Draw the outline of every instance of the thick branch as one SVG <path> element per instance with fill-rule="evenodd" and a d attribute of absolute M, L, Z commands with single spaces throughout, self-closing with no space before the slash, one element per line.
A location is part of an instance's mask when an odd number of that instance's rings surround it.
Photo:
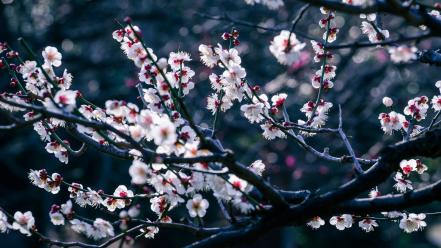
<path fill-rule="evenodd" d="M 375 213 L 383 211 L 390 211 L 406 209 L 411 207 L 423 205 L 427 204 L 432 202 L 441 200 L 441 181 L 437 182 L 420 189 L 403 194 L 388 195 L 374 198 L 356 199 L 343 203 L 334 209 L 340 213 L 365 214 Z"/>

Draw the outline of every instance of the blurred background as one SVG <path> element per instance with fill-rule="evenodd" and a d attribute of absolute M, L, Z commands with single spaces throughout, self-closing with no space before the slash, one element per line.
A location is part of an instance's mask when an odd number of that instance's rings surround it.
<path fill-rule="evenodd" d="M 290 28 L 290 23 L 303 3 L 285 0 L 285 6 L 277 10 L 270 10 L 260 5 L 250 6 L 241 0 L 145 0 L 141 1 L 117 0 L 0 0 L 0 41 L 5 41 L 18 50 L 17 37 L 24 37 L 38 53 L 47 45 L 55 46 L 62 52 L 64 65 L 74 76 L 73 89 L 78 89 L 91 101 L 102 106 L 106 99 L 123 99 L 140 104 L 135 86 L 137 82 L 137 69 L 123 54 L 111 35 L 118 27 L 114 20 L 120 20 L 129 15 L 141 28 L 145 39 L 159 57 L 166 57 L 170 51 L 184 50 L 192 54 L 193 61 L 189 64 L 195 72 L 196 87 L 185 100 L 198 123 L 211 127 L 212 116 L 205 108 L 206 98 L 211 92 L 208 75 L 212 72 L 200 63 L 197 48 L 201 44 L 222 42 L 220 35 L 234 27 L 239 30 L 241 43 L 238 47 L 250 81 L 259 86 L 267 93 L 287 92 L 289 96 L 287 102 L 291 120 L 304 119 L 304 114 L 298 111 L 306 101 L 314 99 L 316 93 L 310 82 L 311 76 L 320 67 L 312 62 L 313 53 L 309 41 L 298 37 L 303 42 L 307 42 L 301 61 L 288 67 L 280 65 L 270 53 L 268 47 L 272 38 L 279 32 L 234 25 L 227 21 L 211 20 L 205 16 L 217 17 L 227 15 L 236 20 L 241 20 L 277 30 Z M 367 158 L 374 157 L 382 147 L 400 140 L 400 135 L 384 136 L 377 118 L 379 113 L 387 111 L 381 103 L 383 96 L 391 96 L 400 112 L 409 99 L 424 94 L 430 97 L 437 93 L 434 83 L 441 78 L 438 68 L 416 62 L 402 65 L 391 64 L 387 50 L 379 48 L 368 48 L 358 50 L 344 49 L 337 51 L 334 63 L 338 68 L 334 88 L 324 97 L 335 104 L 329 115 L 329 127 L 336 127 L 338 119 L 337 104 L 342 104 L 345 129 L 357 154 Z M 65 190 L 60 194 L 52 195 L 31 185 L 26 177 L 29 170 L 46 168 L 49 172 L 59 172 L 67 180 L 110 192 L 119 184 L 130 184 L 128 173 L 129 161 L 118 160 L 90 149 L 80 158 L 71 158 L 68 165 L 61 164 L 55 157 L 47 153 L 37 134 L 30 128 L 0 134 L 0 205 L 10 211 L 33 210 L 39 230 L 54 238 L 68 240 L 85 239 L 50 223 L 48 213 L 51 205 L 64 203 L 68 197 Z M 266 141 L 257 125 L 250 126 L 236 106 L 221 116 L 218 135 L 227 148 L 233 149 L 241 161 L 246 164 L 261 158 L 268 167 L 265 175 L 278 187 L 291 190 L 304 189 L 326 191 L 351 179 L 353 172 L 350 165 L 336 164 L 318 159 L 289 140 Z M 340 232 L 328 224 L 315 232 L 306 227 L 292 227 L 272 231 L 246 247 L 323 247 L 331 245 L 342 247 L 441 247 L 441 217 L 432 216 L 428 218 L 429 228 L 411 235 L 405 234 L 398 228 L 398 223 L 380 222 L 380 228 L 366 235 L 356 224 L 348 231 Z M 336 22 L 341 29 L 334 44 L 340 44 L 368 40 L 361 34 L 359 17 L 337 13 Z M 193 236 L 163 229 L 154 240 L 142 240 L 137 247 L 178 247 L 195 240 Z M 299 32 L 318 39 L 322 33 L 317 24 L 321 17 L 319 10 L 311 6 L 295 29 Z M 345 148 L 337 137 L 326 134 L 307 139 L 319 150 L 329 147 L 332 154 L 344 155 Z M 381 15 L 383 29 L 389 29 L 392 37 L 416 34 L 417 28 L 406 26 L 401 19 Z M 44 247 L 36 240 L 12 232 L 7 235 L 0 235 L 0 247 Z M 428 172 L 415 179 L 415 187 L 420 187 L 441 178 L 440 160 L 423 160 L 429 167 Z M 15 90 L 9 84 L 7 72 L 3 70 L 0 74 L 0 92 Z M 207 225 L 218 225 L 219 213 L 213 203 L 207 218 Z M 420 49 L 439 48 L 440 40 L 430 39 L 415 44 Z M 386 193 L 391 191 L 393 178 L 378 189 Z M 439 211 L 441 204 L 437 203 L 418 211 Z M 93 211 L 75 208 L 86 216 L 97 216 Z M 0 113 L 0 124 L 6 124 L 9 120 L 6 115 Z M 74 147 L 81 145 L 72 141 Z"/>

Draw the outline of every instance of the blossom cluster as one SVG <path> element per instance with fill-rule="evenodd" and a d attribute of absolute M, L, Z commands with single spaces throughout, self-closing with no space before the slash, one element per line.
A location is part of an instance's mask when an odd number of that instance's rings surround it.
<path fill-rule="evenodd" d="M 24 213 L 20 211 L 15 212 L 13 216 L 9 216 L 5 213 L 2 211 L 0 211 L 0 233 L 4 233 L 8 231 L 10 229 L 14 230 L 18 230 L 21 233 L 28 236 L 31 236 L 31 234 L 35 228 L 35 220 L 32 214 L 32 212 L 28 211 L 24 212 Z M 12 219 L 13 221 L 12 223 L 7 219 Z"/>
<path fill-rule="evenodd" d="M 403 110 L 404 115 L 392 110 L 388 113 L 380 113 L 378 119 L 380 120 L 381 128 L 386 134 L 391 134 L 395 131 L 401 130 L 405 133 L 409 132 L 409 136 L 414 136 L 420 133 L 423 129 L 423 127 L 415 124 L 425 119 L 426 119 L 429 108 L 429 104 L 432 104 L 432 107 L 435 112 L 439 112 L 441 109 L 441 95 L 435 95 L 431 100 L 426 96 L 420 96 L 409 100 L 407 104 Z M 388 96 L 383 99 L 383 104 L 387 107 L 392 109 L 393 101 Z M 435 85 L 439 90 L 441 86 L 441 81 L 437 81 Z M 411 120 L 410 121 L 406 119 L 405 115 L 409 116 Z M 410 122 L 414 123 L 411 127 Z"/>
<path fill-rule="evenodd" d="M 133 183 L 139 186 L 147 185 L 151 186 L 158 195 L 151 198 L 150 201 L 151 205 L 150 209 L 160 217 L 169 212 L 180 204 L 185 203 L 191 217 L 204 217 L 209 204 L 202 196 L 200 192 L 212 191 L 214 196 L 221 200 L 230 202 L 233 206 L 245 214 L 256 208 L 245 196 L 251 191 L 253 187 L 245 181 L 232 174 L 228 174 L 226 178 L 215 174 L 203 173 L 205 171 L 210 172 L 210 168 L 208 164 L 204 163 L 197 163 L 193 165 L 196 170 L 190 173 L 176 172 L 170 168 L 163 164 L 147 164 L 139 160 L 134 160 L 129 170 Z M 248 167 L 256 173 L 262 174 L 265 166 L 261 161 L 256 161 Z M 197 155 L 198 154 L 194 154 L 189 157 Z"/>
<path fill-rule="evenodd" d="M 16 104 L 1 103 L 0 108 L 15 112 L 27 112 L 23 114 L 24 121 L 40 120 L 33 122 L 35 130 L 46 144 L 45 149 L 63 163 L 69 163 L 69 154 L 78 153 L 71 148 L 69 141 L 61 139 L 56 132 L 63 127 L 104 151 L 116 150 L 131 161 L 128 170 L 132 185 L 118 185 L 111 194 L 75 183 L 67 183 L 59 173 L 50 174 L 45 170 L 31 170 L 28 175 L 30 183 L 53 194 L 59 193 L 63 185 L 68 189 L 70 199 L 62 205 L 53 204 L 49 212 L 50 221 L 56 226 L 69 224 L 71 229 L 95 240 L 115 236 L 115 227 L 125 232 L 133 222 L 139 221 L 146 225 L 139 229 L 145 238 L 155 238 L 161 224 L 174 224 L 171 216 L 185 212 L 191 227 L 203 226 L 203 219 L 212 206 L 208 200 L 210 195 L 217 199 L 220 207 L 228 206 L 229 214 L 251 215 L 268 207 L 255 197 L 253 190 L 257 188 L 265 195 L 266 184 L 262 177 L 267 166 L 259 159 L 247 166 L 237 165 L 244 173 L 236 175 L 230 164 L 229 152 L 223 149 L 215 138 L 216 117 L 239 103 L 241 113 L 252 124 L 259 124 L 263 137 L 269 140 L 284 138 L 295 133 L 288 126 L 299 126 L 299 133 L 303 135 L 302 129 L 317 129 L 325 125 L 333 103 L 325 101 L 323 95 L 333 88 L 337 67 L 331 63 L 334 56 L 329 50 L 328 45 L 336 40 L 339 31 L 335 18 L 335 12 L 321 7 L 322 18 L 318 24 L 323 30 L 323 42 L 311 41 L 315 63 L 321 64 L 313 73 L 311 81 L 312 87 L 317 90 L 317 98 L 304 104 L 300 110 L 307 118 L 297 120 L 297 124 L 291 123 L 287 111 L 288 96 L 285 92 L 270 95 L 260 92 L 260 86 L 254 86 L 246 78 L 247 74 L 239 54 L 239 33 L 236 29 L 221 36 L 228 45 L 199 45 L 200 61 L 214 71 L 208 76 L 213 93 L 207 98 L 207 109 L 215 116 L 212 136 L 203 136 L 206 129 L 195 125 L 182 100 L 195 88 L 195 72 L 188 66 L 192 60 L 190 54 L 183 51 L 171 52 L 167 58 L 159 58 L 143 39 L 141 30 L 129 21 L 111 34 L 123 52 L 136 66 L 138 82 L 137 87 L 142 105 L 115 99 L 107 100 L 103 109 L 86 100 L 79 91 L 71 90 L 73 76 L 65 69 L 61 72 L 62 54 L 54 47 L 47 46 L 42 53 L 43 64 L 38 58 L 22 61 L 18 53 L 0 43 L 0 53 L 7 51 L 9 58 L 20 58 L 18 65 L 8 64 L 9 73 L 13 76 L 10 84 L 21 88 L 16 94 L 3 93 L 1 97 Z M 427 118 L 430 105 L 438 114 L 441 110 L 441 94 L 430 99 L 426 96 L 419 96 L 409 100 L 401 115 L 393 110 L 393 100 L 387 97 L 383 98 L 383 103 L 391 112 L 379 114 L 381 128 L 387 135 L 400 130 L 405 139 L 418 135 L 424 128 L 416 124 Z M 293 31 L 282 30 L 270 43 L 269 50 L 281 65 L 291 65 L 299 60 L 306 43 L 299 41 Z M 17 230 L 26 235 L 38 234 L 32 213 L 18 211 L 12 217 L 0 210 L 0 233 L 10 229 Z M 410 177 L 413 171 L 421 175 L 428 169 L 419 159 L 401 160 L 400 169 L 395 175 L 393 187 L 401 194 L 413 189 Z M 330 217 L 329 222 L 339 230 L 350 229 L 359 218 L 358 227 L 369 233 L 379 226 L 375 217 L 342 214 Z M 385 219 L 399 220 L 399 227 L 408 233 L 421 230 L 426 226 L 425 214 L 385 212 Z M 376 15 L 363 15 L 362 30 L 373 44 L 389 37 L 389 32 L 378 27 L 375 23 Z M 389 47 L 392 61 L 397 63 L 408 62 L 415 59 L 416 48 L 407 46 Z M 74 203 L 80 207 L 91 207 L 118 218 L 113 223 L 101 218 L 90 219 L 82 217 L 74 211 Z M 249 4 L 261 3 L 275 9 L 283 4 L 282 0 L 244 0 Z M 306 224 L 315 230 L 326 224 L 321 217 L 315 216 Z M 269 189 L 271 197 L 262 197 L 270 203 L 280 201 L 284 204 L 285 199 L 279 200 L 279 191 Z M 343 0 L 344 3 L 359 6 L 367 6 L 372 2 L 368 0 Z M 150 221 L 141 210 L 147 210 L 157 219 Z M 376 188 L 368 195 L 372 198 L 378 197 L 380 193 Z M 206 162 L 200 158 L 213 158 L 218 156 L 223 159 Z M 40 108 L 46 110 L 47 116 L 36 113 Z M 35 111 L 28 111 L 26 106 L 31 103 Z M 67 123 L 61 116 L 67 120 L 74 119 L 79 122 Z M 348 147 L 355 164 L 358 160 Z M 441 80 L 434 85 L 441 90 Z M 338 131 L 343 138 L 341 125 Z M 322 156 L 331 156 L 325 151 Z"/>
<path fill-rule="evenodd" d="M 426 165 L 422 163 L 422 161 L 418 159 L 412 159 L 408 160 L 402 160 L 400 163 L 401 172 L 397 172 L 394 178 L 396 182 L 394 186 L 395 189 L 399 192 L 404 193 L 408 190 L 413 190 L 413 187 L 411 183 L 411 180 L 408 179 L 409 175 L 414 171 L 421 175 L 422 174 L 428 169 Z"/>
<path fill-rule="evenodd" d="M 90 223 L 83 221 L 79 219 L 74 219 L 70 220 L 71 228 L 75 232 L 83 234 L 90 238 L 92 238 L 95 240 L 104 239 L 102 238 L 110 237 L 114 236 L 114 229 L 111 223 L 101 218 L 97 218 L 91 223 Z"/>
<path fill-rule="evenodd" d="M 61 76 L 57 76 L 56 68 L 60 67 L 62 63 L 62 56 L 56 47 L 47 46 L 42 53 L 43 60 L 42 64 L 36 60 L 27 60 L 18 65 L 12 64 L 8 64 L 13 76 L 11 84 L 15 86 L 19 83 L 18 75 L 20 75 L 24 85 L 20 83 L 21 91 L 12 96 L 7 96 L 6 98 L 15 102 L 27 104 L 30 101 L 22 95 L 31 95 L 34 102 L 39 102 L 49 111 L 60 113 L 65 112 L 72 112 L 76 107 L 77 98 L 82 95 L 77 91 L 69 90 L 72 84 L 73 77 L 65 68 Z M 64 121 L 54 118 L 49 118 L 43 121 L 34 122 L 34 129 L 40 136 L 41 140 L 47 142 L 46 149 L 49 153 L 53 153 L 61 162 L 68 163 L 68 153 L 65 142 L 55 137 L 53 131 L 65 125 Z M 0 107 L 13 112 L 20 111 L 24 109 L 19 108 L 3 103 Z M 40 117 L 32 111 L 24 114 L 23 117 L 27 121 Z M 19 56 L 18 52 L 10 50 L 9 53 L 14 53 L 15 58 Z"/>
<path fill-rule="evenodd" d="M 315 128 L 321 127 L 325 124 L 328 117 L 328 112 L 333 105 L 331 102 L 327 102 L 321 98 L 323 90 L 325 92 L 334 87 L 333 79 L 336 77 L 336 71 L 337 67 L 329 63 L 333 57 L 332 53 L 326 49 L 326 45 L 336 40 L 339 29 L 336 26 L 335 21 L 335 13 L 332 11 L 321 7 L 321 12 L 325 17 L 319 21 L 319 26 L 325 30 L 323 35 L 324 43 L 322 43 L 315 41 L 310 41 L 315 54 L 314 58 L 314 62 L 319 63 L 321 62 L 321 68 L 314 73 L 311 81 L 313 88 L 318 89 L 319 91 L 316 101 L 309 101 L 302 106 L 301 112 L 305 113 L 307 120 L 298 120 L 298 124 L 309 126 Z"/>
<path fill-rule="evenodd" d="M 28 177 L 31 182 L 31 183 L 40 188 L 42 188 L 49 192 L 53 194 L 57 194 L 60 190 L 60 186 L 62 179 L 61 175 L 57 173 L 53 173 L 50 177 L 49 175 L 45 169 L 41 169 L 43 170 L 31 170 L 29 174 L 28 173 Z"/>
<path fill-rule="evenodd" d="M 386 220 L 394 220 L 400 218 L 399 224 L 399 228 L 403 230 L 404 232 L 409 233 L 421 230 L 428 225 L 426 223 L 424 220 L 426 216 L 425 214 L 416 214 L 412 213 L 408 214 L 394 211 L 395 212 L 383 212 L 382 214 L 386 216 Z M 329 221 L 329 224 L 333 225 L 336 229 L 341 231 L 346 229 L 351 228 L 355 221 L 354 218 L 361 218 L 357 225 L 366 232 L 374 231 L 375 228 L 379 227 L 377 220 L 368 216 L 364 218 L 362 217 L 356 217 L 352 215 L 348 214 L 343 214 L 336 216 L 332 216 Z M 315 216 L 306 224 L 313 229 L 317 229 L 324 225 L 325 225 L 325 221 L 321 218 L 319 216 Z M 382 218 L 379 219 L 383 220 Z"/>

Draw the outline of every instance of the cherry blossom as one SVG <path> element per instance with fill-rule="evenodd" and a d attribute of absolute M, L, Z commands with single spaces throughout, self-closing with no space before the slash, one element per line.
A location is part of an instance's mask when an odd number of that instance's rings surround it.
<path fill-rule="evenodd" d="M 392 111 L 389 113 L 381 113 L 378 118 L 379 119 L 381 124 L 381 128 L 385 133 L 386 134 L 392 134 L 393 131 L 400 130 L 408 125 L 408 123 L 404 116 L 404 115 L 394 112 L 396 111 Z"/>
<path fill-rule="evenodd" d="M 55 141 L 47 143 L 45 148 L 48 153 L 52 153 L 53 154 L 58 158 L 60 162 L 67 164 L 68 162 L 68 153 L 66 148 L 62 145 L 56 141 Z"/>
<path fill-rule="evenodd" d="M 86 233 L 87 236 L 91 237 L 96 240 L 108 237 L 114 236 L 114 229 L 112 225 L 107 221 L 103 219 L 99 218 L 97 218 L 93 223 L 93 225 L 91 225 L 87 226 Z"/>
<path fill-rule="evenodd" d="M 239 55 L 239 52 L 234 48 L 228 49 L 223 49 L 221 45 L 219 43 L 218 47 L 215 48 L 215 51 L 219 56 L 220 61 L 227 66 L 237 64 L 235 65 L 240 65 L 241 63 L 241 59 Z"/>
<path fill-rule="evenodd" d="M 403 232 L 409 233 L 421 230 L 428 225 L 426 223 L 424 220 L 426 216 L 425 214 L 418 214 L 410 213 L 409 215 L 403 214 L 401 221 L 400 219 L 399 227 L 405 231 Z"/>
<path fill-rule="evenodd" d="M 145 238 L 153 239 L 158 232 L 159 232 L 159 228 L 155 226 L 148 226 L 144 228 L 142 228 L 140 229 L 141 233 L 143 233 Z"/>
<path fill-rule="evenodd" d="M 411 116 L 413 118 L 417 121 L 421 121 L 421 120 L 425 119 L 429 106 L 428 105 L 428 99 L 425 95 L 420 97 L 416 97 L 410 100 L 409 100 L 407 105 L 404 109 L 404 114 L 407 115 Z"/>
<path fill-rule="evenodd" d="M 61 90 L 57 92 L 57 93 L 54 97 L 55 102 L 64 108 L 64 110 L 69 111 L 67 112 L 72 112 L 73 110 L 76 106 L 76 98 L 78 93 L 76 91 L 68 90 L 62 91 L 64 90 Z"/>
<path fill-rule="evenodd" d="M 170 66 L 172 70 L 179 70 L 180 68 L 183 64 L 185 62 L 191 61 L 190 55 L 188 53 L 180 51 L 181 52 L 171 52 L 169 56 L 168 63 Z"/>
<path fill-rule="evenodd" d="M 360 228 L 367 232 L 369 232 L 374 231 L 374 227 L 378 227 L 378 225 L 376 221 L 372 219 L 367 218 L 362 220 L 358 223 Z"/>
<path fill-rule="evenodd" d="M 221 82 L 224 80 L 216 74 L 214 73 L 212 73 L 209 77 L 209 78 L 211 85 L 212 89 L 216 91 L 216 92 L 220 92 L 222 89 L 224 83 L 225 85 L 225 82 Z"/>
<path fill-rule="evenodd" d="M 325 221 L 321 218 L 318 216 L 316 216 L 312 218 L 307 224 L 307 225 L 313 229 L 317 229 L 324 225 L 325 225 Z"/>
<path fill-rule="evenodd" d="M 341 231 L 352 226 L 353 222 L 353 219 L 351 215 L 347 214 L 342 214 L 344 215 L 330 217 L 332 218 L 330 220 L 329 222 L 330 224 L 335 226 L 337 229 Z"/>
<path fill-rule="evenodd" d="M 389 97 L 383 97 L 382 101 L 383 105 L 387 107 L 391 107 L 393 104 L 393 100 Z"/>
<path fill-rule="evenodd" d="M 65 223 L 65 218 L 61 212 L 58 210 L 60 210 L 60 206 L 56 205 L 53 205 L 50 212 L 49 213 L 50 221 L 51 221 L 53 225 L 64 225 Z"/>
<path fill-rule="evenodd" d="M 290 65 L 299 60 L 300 55 L 300 51 L 304 48 L 306 44 L 301 42 L 297 39 L 295 34 L 291 32 L 286 30 L 282 30 L 279 35 L 274 37 L 269 47 L 270 51 L 280 64 L 286 65 Z"/>
<path fill-rule="evenodd" d="M 401 168 L 404 175 L 409 175 L 411 172 L 416 170 L 416 160 L 412 159 L 410 160 L 402 160 L 400 163 L 400 168 Z"/>
<path fill-rule="evenodd" d="M 435 85 L 440 91 L 441 93 L 441 80 L 440 80 L 436 82 Z"/>
<path fill-rule="evenodd" d="M 201 218 L 205 216 L 207 208 L 209 207 L 209 203 L 205 198 L 204 200 L 200 194 L 195 194 L 192 199 L 188 200 L 186 206 L 189 212 L 189 215 L 194 218 L 195 217 L 201 217 Z"/>
<path fill-rule="evenodd" d="M 129 198 L 134 196 L 133 191 L 126 189 L 128 188 L 124 185 L 119 185 L 115 190 L 113 194 L 113 196 L 115 196 L 119 198 L 115 198 L 109 197 L 103 200 L 103 205 L 107 207 L 108 210 L 112 212 L 116 209 L 121 209 L 126 207 L 126 205 L 130 204 L 131 200 Z"/>
<path fill-rule="evenodd" d="M 436 111 L 441 111 L 441 96 L 434 96 L 431 101 L 432 105 L 432 108 Z"/>
<path fill-rule="evenodd" d="M 262 134 L 266 139 L 271 140 L 275 139 L 276 138 L 286 138 L 286 134 L 277 127 L 269 122 L 265 122 L 265 123 L 259 126 L 263 129 L 263 134 Z"/>
<path fill-rule="evenodd" d="M 42 169 L 44 170 L 31 170 L 28 175 L 28 177 L 31 182 L 31 183 L 40 188 L 42 188 L 49 192 L 53 194 L 57 194 L 60 190 L 60 186 L 62 179 L 61 175 L 57 173 L 53 173 L 50 177 L 47 173 L 46 170 Z"/>
<path fill-rule="evenodd" d="M 228 70 L 224 71 L 225 72 L 221 75 L 227 80 L 228 83 L 232 84 L 236 84 L 241 82 L 241 79 L 245 78 L 246 74 L 246 70 L 239 65 L 235 64 L 229 66 Z"/>
<path fill-rule="evenodd" d="M 314 62 L 318 63 L 319 62 L 325 57 L 328 59 L 332 59 L 332 55 L 328 50 L 325 54 L 324 46 L 322 43 L 315 41 L 311 41 L 311 44 L 315 54 L 314 58 Z"/>
<path fill-rule="evenodd" d="M 61 65 L 61 61 L 62 57 L 61 53 L 59 53 L 57 48 L 49 46 L 45 48 L 45 49 L 42 53 L 42 55 L 46 64 L 58 67 Z"/>
<path fill-rule="evenodd" d="M 264 114 L 265 106 L 263 103 L 259 102 L 258 102 L 254 104 L 245 104 L 240 107 L 240 109 L 243 113 L 244 111 L 244 115 L 250 122 L 251 123 L 260 123 L 263 119 L 264 121 Z"/>
<path fill-rule="evenodd" d="M 426 171 L 427 171 L 428 167 L 424 164 L 423 164 L 421 160 L 417 159 L 415 160 L 416 166 L 416 172 L 421 175 L 422 174 Z"/>
<path fill-rule="evenodd" d="M 264 163 L 263 164 L 262 160 L 257 160 L 253 162 L 249 167 L 252 171 L 256 173 L 257 175 L 262 176 L 263 172 L 265 171 L 265 167 L 266 167 Z"/>
<path fill-rule="evenodd" d="M 304 113 L 305 113 L 306 117 L 311 120 L 309 124 L 311 127 L 315 127 L 315 128 L 323 126 L 328 118 L 328 113 L 333 104 L 329 102 L 325 102 L 324 100 L 320 100 L 316 108 L 316 104 L 314 102 L 310 101 L 304 104 L 302 108 L 299 110 Z M 299 124 L 303 125 L 307 124 L 305 121 L 299 120 Z M 315 108 L 316 113 L 313 116 L 313 111 Z"/>
<path fill-rule="evenodd" d="M 178 137 L 176 133 L 176 128 L 174 124 L 166 117 L 165 116 L 157 120 L 158 125 L 153 126 L 152 130 L 152 134 L 154 141 L 156 145 L 171 145 L 175 143 Z"/>
<path fill-rule="evenodd" d="M 4 233 L 8 231 L 8 228 L 10 228 L 10 226 L 8 222 L 7 217 L 1 210 L 0 212 L 0 233 Z"/>
<path fill-rule="evenodd" d="M 14 215 L 14 221 L 11 227 L 12 229 L 21 231 L 19 232 L 28 236 L 31 236 L 31 232 L 34 227 L 35 221 L 34 217 L 30 211 L 23 213 L 19 211 L 16 211 Z"/>
<path fill-rule="evenodd" d="M 201 44 L 199 47 L 200 57 L 201 61 L 208 67 L 212 68 L 213 67 L 218 63 L 219 59 L 219 55 L 215 52 L 213 47 Z"/>
<path fill-rule="evenodd" d="M 152 174 L 151 176 L 151 171 L 146 164 L 141 161 L 135 159 L 129 169 L 129 173 L 132 179 L 131 181 L 133 184 L 137 184 L 141 185 L 147 183 L 150 176 L 151 178 Z"/>
<path fill-rule="evenodd" d="M 363 21 L 361 25 L 361 29 L 363 33 L 367 35 L 370 42 L 373 43 L 379 42 L 388 38 L 389 38 L 389 31 L 387 30 L 383 30 L 377 27 L 376 29 L 371 23 L 364 21 Z"/>

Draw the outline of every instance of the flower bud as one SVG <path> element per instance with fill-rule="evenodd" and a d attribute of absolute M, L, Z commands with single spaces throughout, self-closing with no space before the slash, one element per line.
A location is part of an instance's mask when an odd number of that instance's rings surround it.
<path fill-rule="evenodd" d="M 225 31 L 222 35 L 222 39 L 227 40 L 231 38 L 231 34 L 226 32 Z"/>
<path fill-rule="evenodd" d="M 18 83 L 18 82 L 16 78 L 12 78 L 10 84 L 12 87 L 16 87 Z"/>
<path fill-rule="evenodd" d="M 132 21 L 131 17 L 127 16 L 124 18 L 124 22 L 127 24 L 131 24 L 132 22 Z"/>
<path fill-rule="evenodd" d="M 237 30 L 233 30 L 232 35 L 234 39 L 237 39 L 239 36 L 239 31 Z"/>
<path fill-rule="evenodd" d="M 388 97 L 384 97 L 382 100 L 382 103 L 387 107 L 391 107 L 393 105 L 393 101 L 392 99 Z"/>

